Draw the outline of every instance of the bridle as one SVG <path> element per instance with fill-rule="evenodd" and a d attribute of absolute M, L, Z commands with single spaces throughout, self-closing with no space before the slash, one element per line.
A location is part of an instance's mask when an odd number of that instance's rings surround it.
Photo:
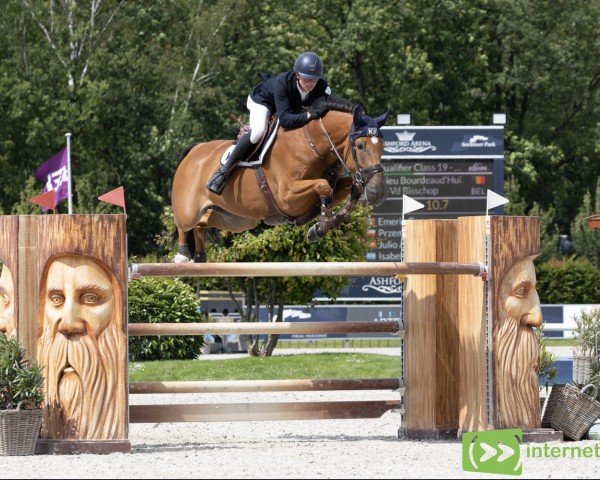
<path fill-rule="evenodd" d="M 323 131 L 330 145 L 329 150 L 335 153 L 338 161 L 341 165 L 343 173 L 351 177 L 354 184 L 352 185 L 362 193 L 366 185 L 376 173 L 383 172 L 383 167 L 381 163 L 362 168 L 359 166 L 356 149 L 357 149 L 355 141 L 357 138 L 361 138 L 361 136 L 353 137 L 351 129 L 347 137 L 351 147 L 352 158 L 356 166 L 356 171 L 352 171 L 347 167 L 345 158 L 342 158 L 334 144 L 327 130 L 324 125 L 322 118 L 319 119 Z M 311 145 L 316 152 L 316 149 L 311 139 Z M 320 155 L 319 153 L 319 158 L 324 158 Z"/>

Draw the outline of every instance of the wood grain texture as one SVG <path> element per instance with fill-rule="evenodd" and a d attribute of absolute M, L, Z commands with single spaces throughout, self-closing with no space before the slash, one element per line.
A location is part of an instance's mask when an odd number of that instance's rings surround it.
<path fill-rule="evenodd" d="M 125 215 L 45 215 L 35 217 L 36 268 L 38 292 L 35 303 L 36 313 L 31 320 L 37 329 L 37 359 L 44 367 L 46 399 L 46 408 L 42 431 L 42 438 L 60 440 L 118 440 L 127 438 L 128 430 L 126 300 L 127 278 Z M 105 312 L 100 315 L 94 311 Z"/>
<path fill-rule="evenodd" d="M 406 393 L 406 429 L 458 428 L 458 340 L 456 304 L 457 286 L 456 276 L 411 275 L 407 280 L 405 300 L 406 342 L 406 363 L 405 367 Z M 455 262 L 457 257 L 455 228 L 456 220 L 414 220 L 407 222 L 406 241 L 406 261 L 411 262 Z"/>
<path fill-rule="evenodd" d="M 206 322 L 190 324 L 172 323 L 142 324 L 130 324 L 128 328 L 129 335 L 136 336 L 175 335 L 200 335 L 209 333 L 214 334 L 295 334 L 350 333 L 372 333 L 381 332 L 397 334 L 400 330 L 400 323 L 391 321 L 381 322 L 364 321 L 346 322 L 332 321 L 334 322 L 284 322 L 280 323 L 264 322 L 252 323 L 248 322 L 232 323 L 218 323 Z"/>
<path fill-rule="evenodd" d="M 524 429 L 535 429 L 541 427 L 539 394 L 537 370 L 539 363 L 539 344 L 532 326 L 539 326 L 542 320 L 539 299 L 535 290 L 535 272 L 532 261 L 539 254 L 540 236 L 540 226 L 538 217 L 491 217 L 492 257 L 491 281 L 492 301 L 494 428 L 518 427 Z"/>
<path fill-rule="evenodd" d="M 37 262 L 37 238 L 36 219 L 41 216 L 19 216 L 18 247 L 18 266 L 19 328 L 19 337 L 26 350 L 29 358 L 37 358 L 36 350 L 37 330 L 36 320 L 37 312 L 37 301 L 39 289 Z"/>
<path fill-rule="evenodd" d="M 290 402 L 244 403 L 198 404 L 152 405 L 131 405 L 130 410 L 131 423 L 195 422 L 261 421 L 292 420 L 344 419 L 349 418 L 380 418 L 386 411 L 400 408 L 400 400 L 388 400 L 386 401 L 342 401 L 320 402 Z"/>
<path fill-rule="evenodd" d="M 436 340 L 436 427 L 443 429 L 458 429 L 459 393 L 459 346 L 458 323 L 458 275 L 436 276 Z M 458 257 L 456 232 L 457 224 L 456 220 L 436 220 L 437 236 L 436 257 L 438 261 L 447 262 L 457 262 Z"/>
<path fill-rule="evenodd" d="M 18 335 L 19 328 L 18 327 L 19 309 L 18 282 L 19 278 L 18 271 L 18 216 L 0 216 L 0 262 L 8 270 L 3 274 L 9 276 L 6 281 L 12 281 L 13 294 L 10 300 L 11 304 L 6 307 L 13 310 L 8 319 L 9 311 L 5 311 L 6 319 L 0 321 L 3 325 L 3 331 L 8 335 Z"/>
<path fill-rule="evenodd" d="M 281 380 L 249 380 L 227 381 L 179 381 L 157 382 L 135 382 L 129 384 L 129 394 L 184 393 L 264 392 L 312 391 L 365 390 L 394 390 L 402 394 L 405 389 L 400 387 L 400 380 L 396 378 L 388 378 L 386 379 L 303 379 Z"/>
<path fill-rule="evenodd" d="M 460 361 L 460 431 L 473 431 L 495 428 L 517 427 L 527 429 L 540 428 L 539 393 L 537 383 L 537 363 L 539 359 L 539 347 L 535 340 L 531 324 L 541 321 L 541 312 L 535 288 L 530 289 L 528 295 L 522 296 L 517 287 L 526 281 L 535 286 L 535 275 L 532 262 L 539 250 L 539 219 L 532 217 L 490 217 L 490 318 L 487 328 L 491 330 L 491 366 L 490 377 L 493 411 L 489 422 L 486 382 L 487 376 L 487 351 L 485 309 L 485 285 L 480 280 L 464 276 L 459 277 L 459 323 L 461 356 Z M 467 217 L 458 219 L 459 262 L 479 262 L 485 259 L 485 217 Z"/>
<path fill-rule="evenodd" d="M 133 279 L 145 276 L 156 276 L 237 277 L 246 277 L 250 276 L 263 277 L 309 276 L 345 276 L 349 277 L 369 275 L 425 274 L 434 275 L 455 275 L 459 274 L 478 275 L 480 267 L 477 263 L 461 264 L 454 262 L 408 262 L 271 262 L 263 262 L 187 263 L 144 263 L 131 265 Z"/>
<path fill-rule="evenodd" d="M 485 316 L 485 284 L 481 278 L 460 276 L 458 280 L 458 321 L 460 357 L 459 362 L 459 401 L 459 431 L 478 431 L 490 428 L 487 422 L 486 391 L 486 339 Z M 458 221 L 457 229 L 458 247 L 458 261 L 486 262 L 485 249 L 485 217 L 460 217 Z"/>

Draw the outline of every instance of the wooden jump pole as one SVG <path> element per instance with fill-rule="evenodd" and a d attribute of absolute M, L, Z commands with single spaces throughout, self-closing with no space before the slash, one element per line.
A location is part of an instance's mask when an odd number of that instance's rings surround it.
<path fill-rule="evenodd" d="M 148 324 L 144 323 L 128 324 L 129 335 L 134 336 L 169 335 L 201 335 L 209 333 L 214 334 L 248 334 L 252 335 L 263 334 L 292 334 L 335 333 L 397 333 L 401 331 L 400 323 L 393 322 L 258 322 L 250 323 L 246 322 L 238 323 L 160 323 Z"/>
<path fill-rule="evenodd" d="M 218 276 L 241 277 L 255 276 L 264 277 L 309 276 L 343 276 L 350 277 L 357 276 L 380 275 L 385 276 L 417 274 L 426 275 L 472 275 L 479 276 L 485 274 L 486 268 L 483 263 L 433 262 L 411 262 L 407 263 L 391 262 L 337 262 L 333 263 L 319 262 L 268 262 L 262 263 L 240 262 L 238 263 L 201 263 L 159 264 L 153 263 L 131 264 L 130 269 L 130 278 L 135 279 L 145 276 L 190 276 L 203 277 Z"/>
<path fill-rule="evenodd" d="M 383 390 L 399 391 L 402 395 L 404 390 L 401 386 L 400 378 L 385 378 L 383 379 L 305 379 L 283 380 L 252 380 L 230 381 L 183 381 L 161 382 L 134 382 L 129 384 L 129 394 L 200 393 L 223 393 L 246 392 L 281 392 L 304 391 Z"/>
<path fill-rule="evenodd" d="M 378 400 L 376 401 L 340 401 L 306 402 L 224 403 L 153 405 L 131 405 L 130 410 L 130 423 L 195 422 L 265 421 L 306 420 L 371 418 L 379 418 L 386 412 L 393 409 L 401 409 L 401 400 Z"/>

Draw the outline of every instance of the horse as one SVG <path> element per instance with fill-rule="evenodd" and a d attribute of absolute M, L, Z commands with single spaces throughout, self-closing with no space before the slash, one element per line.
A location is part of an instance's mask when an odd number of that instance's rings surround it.
<path fill-rule="evenodd" d="M 366 115 L 359 104 L 350 111 L 329 110 L 321 119 L 313 119 L 303 127 L 291 130 L 280 129 L 272 146 L 264 156 L 261 168 L 235 168 L 229 178 L 225 189 L 220 196 L 208 191 L 206 184 L 225 151 L 232 145 L 232 141 L 218 140 L 192 145 L 182 152 L 172 187 L 171 204 L 179 239 L 179 247 L 174 262 L 206 262 L 204 232 L 210 227 L 237 233 L 252 229 L 262 220 L 269 225 L 284 223 L 305 224 L 320 215 L 319 221 L 309 229 L 308 238 L 313 242 L 323 237 L 328 231 L 349 220 L 350 214 L 359 200 L 375 205 L 382 204 L 389 191 L 385 182 L 381 160 L 383 149 L 383 137 L 380 128 L 386 121 L 389 111 L 374 119 Z M 336 214 L 332 209 L 345 198 L 346 202 Z"/>

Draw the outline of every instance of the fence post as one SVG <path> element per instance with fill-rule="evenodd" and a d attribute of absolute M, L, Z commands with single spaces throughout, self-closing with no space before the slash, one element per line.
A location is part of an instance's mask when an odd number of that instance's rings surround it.
<path fill-rule="evenodd" d="M 458 219 L 458 262 L 486 262 L 486 251 L 489 271 L 487 283 L 476 277 L 459 276 L 460 379 L 460 406 L 459 431 L 476 431 L 494 428 L 509 428 L 536 429 L 540 427 L 540 410 L 537 368 L 539 360 L 539 347 L 532 328 L 542 322 L 539 299 L 535 290 L 535 272 L 532 261 L 539 253 L 540 230 L 538 217 L 493 217 L 464 217 Z M 486 234 L 486 220 L 490 220 Z"/>
<path fill-rule="evenodd" d="M 19 337 L 42 367 L 45 379 L 45 412 L 36 452 L 58 454 L 130 452 L 131 448 L 128 438 L 127 313 L 127 261 L 125 215 L 32 215 L 18 217 L 18 235 Z"/>
<path fill-rule="evenodd" d="M 405 302 L 405 333 L 406 363 L 404 367 L 406 391 L 404 398 L 406 425 L 398 431 L 400 437 L 420 439 L 456 438 L 458 423 L 458 374 L 457 281 L 457 275 L 409 275 L 406 283 Z M 413 220 L 406 223 L 406 262 L 457 262 L 456 220 Z"/>

